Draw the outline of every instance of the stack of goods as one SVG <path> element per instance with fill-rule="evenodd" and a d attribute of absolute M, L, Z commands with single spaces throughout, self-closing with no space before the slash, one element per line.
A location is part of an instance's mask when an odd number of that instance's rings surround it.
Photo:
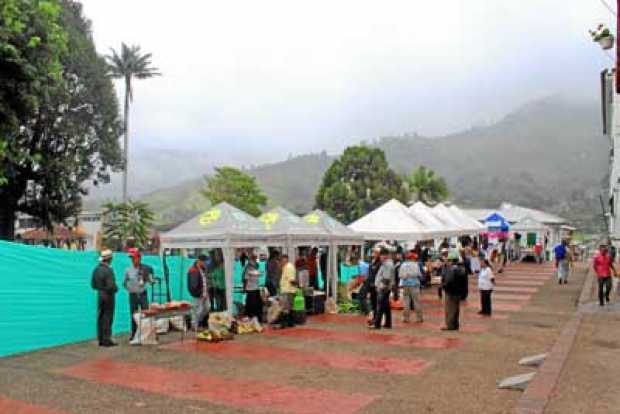
<path fill-rule="evenodd" d="M 217 312 L 209 314 L 209 329 L 198 333 L 196 337 L 198 340 L 210 342 L 218 342 L 224 340 L 230 340 L 234 337 L 232 330 L 234 320 L 232 318 L 227 312 Z"/>
<path fill-rule="evenodd" d="M 234 328 L 235 333 L 240 335 L 244 334 L 259 333 L 263 333 L 263 328 L 262 326 L 256 317 L 252 318 L 253 319 L 246 318 L 236 321 Z"/>

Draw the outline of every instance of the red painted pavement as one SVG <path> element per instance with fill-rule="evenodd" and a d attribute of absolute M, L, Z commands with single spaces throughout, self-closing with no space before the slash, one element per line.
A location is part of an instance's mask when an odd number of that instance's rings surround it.
<path fill-rule="evenodd" d="M 462 346 L 462 340 L 458 338 L 409 336 L 388 334 L 381 334 L 374 332 L 346 332 L 334 331 L 311 328 L 298 328 L 264 331 L 267 335 L 319 341 L 326 341 L 358 343 L 370 342 L 392 346 L 433 349 L 452 349 Z M 386 333 L 390 330 L 382 330 Z"/>
<path fill-rule="evenodd" d="M 310 318 L 310 321 L 322 323 L 331 323 L 347 325 L 353 325 L 365 327 L 366 323 L 366 317 L 361 315 L 344 315 L 322 314 Z M 396 328 L 411 329 L 438 330 L 441 326 L 439 323 L 426 321 L 422 323 L 404 323 L 394 317 L 395 316 L 400 317 L 400 313 L 393 312 L 393 324 Z M 467 324 L 462 327 L 463 332 L 472 333 L 479 333 L 488 330 L 488 327 L 480 324 Z M 412 320 L 415 320 L 415 313 L 412 311 Z"/>
<path fill-rule="evenodd" d="M 25 402 L 5 399 L 0 397 L 0 413 L 5 414 L 70 414 L 66 411 L 62 411 L 49 408 L 43 406 L 30 404 Z"/>
<path fill-rule="evenodd" d="M 286 363 L 306 367 L 310 366 L 363 371 L 367 372 L 406 375 L 416 375 L 428 367 L 430 363 L 422 359 L 412 358 L 404 360 L 400 359 L 363 356 L 352 353 L 316 352 L 301 351 L 293 349 L 273 346 L 235 342 L 219 343 L 213 344 L 195 341 L 189 341 L 168 346 L 165 348 L 177 351 L 201 353 L 220 358 L 240 358 L 255 361 Z"/>
<path fill-rule="evenodd" d="M 257 381 L 232 379 L 211 375 L 205 375 L 186 370 L 182 371 L 131 363 L 126 363 L 109 360 L 94 360 L 63 369 L 61 373 L 76 378 L 91 381 L 99 384 L 114 385 L 141 391 L 160 394 L 179 399 L 205 401 L 217 404 L 266 412 L 277 412 L 299 414 L 322 414 L 333 412 L 352 414 L 374 401 L 378 397 L 360 393 L 343 393 L 330 390 L 303 388 Z"/>

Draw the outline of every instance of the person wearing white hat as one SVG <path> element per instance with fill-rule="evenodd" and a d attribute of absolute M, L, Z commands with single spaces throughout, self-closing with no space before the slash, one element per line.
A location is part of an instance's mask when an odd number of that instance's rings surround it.
<path fill-rule="evenodd" d="M 110 347 L 118 345 L 111 340 L 113 317 L 114 319 L 115 298 L 118 288 L 115 281 L 114 272 L 111 265 L 113 255 L 111 250 L 103 250 L 100 255 L 100 263 L 93 272 L 91 282 L 91 287 L 98 292 L 97 323 L 97 334 L 99 346 L 106 347 Z"/>

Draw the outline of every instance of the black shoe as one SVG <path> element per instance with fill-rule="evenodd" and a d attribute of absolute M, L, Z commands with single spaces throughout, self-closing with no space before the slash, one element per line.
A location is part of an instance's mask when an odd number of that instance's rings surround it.
<path fill-rule="evenodd" d="M 390 326 L 383 326 L 384 329 L 392 329 L 392 328 L 391 324 Z"/>
<path fill-rule="evenodd" d="M 603 304 L 605 303 L 601 302 L 598 304 L 602 307 L 605 305 Z"/>
<path fill-rule="evenodd" d="M 109 341 L 111 342 L 105 342 L 100 345 L 100 346 L 108 348 L 109 347 L 114 347 L 118 345 L 119 344 Z"/>
<path fill-rule="evenodd" d="M 561 284 L 563 283 L 561 279 L 559 279 L 558 282 L 558 284 L 562 285 Z"/>
<path fill-rule="evenodd" d="M 610 299 L 608 295 L 606 298 L 606 302 L 609 303 L 610 301 Z"/>

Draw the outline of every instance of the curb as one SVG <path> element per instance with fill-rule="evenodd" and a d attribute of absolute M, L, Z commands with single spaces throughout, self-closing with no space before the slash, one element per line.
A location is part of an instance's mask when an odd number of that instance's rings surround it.
<path fill-rule="evenodd" d="M 578 308 L 575 313 L 563 328 L 558 338 L 551 349 L 545 361 L 534 378 L 518 401 L 513 413 L 516 414 L 543 414 L 551 396 L 558 382 L 563 369 L 573 345 L 580 325 L 582 320 L 583 314 L 580 309 L 580 305 L 584 304 L 589 298 L 591 293 L 594 279 L 592 273 L 586 269 L 580 269 L 588 272 L 585 279 L 579 299 Z"/>

